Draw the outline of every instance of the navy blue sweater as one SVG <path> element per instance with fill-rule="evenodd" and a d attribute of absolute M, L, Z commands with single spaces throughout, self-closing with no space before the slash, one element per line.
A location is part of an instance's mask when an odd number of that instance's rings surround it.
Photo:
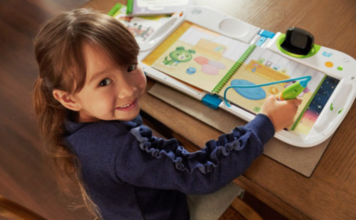
<path fill-rule="evenodd" d="M 222 135 L 216 140 L 207 141 L 205 148 L 191 154 L 174 139 L 166 140 L 152 136 L 151 130 L 147 127 L 134 122 L 108 121 L 85 123 L 66 122 L 66 128 L 69 133 L 66 140 L 80 160 L 82 168 L 82 177 L 90 196 L 99 208 L 104 220 L 169 220 L 182 220 L 189 219 L 189 214 L 185 194 L 207 194 L 218 190 L 243 173 L 251 165 L 252 161 L 262 153 L 264 144 L 273 137 L 274 133 L 273 125 L 267 116 L 259 114 L 256 118 L 243 127 L 236 128 L 229 134 Z"/>

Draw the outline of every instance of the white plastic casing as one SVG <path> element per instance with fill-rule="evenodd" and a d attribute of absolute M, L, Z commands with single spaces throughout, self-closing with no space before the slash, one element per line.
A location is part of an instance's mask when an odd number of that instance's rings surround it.
<path fill-rule="evenodd" d="M 272 39 L 268 39 L 261 47 L 279 54 L 300 63 L 325 73 L 330 76 L 341 80 L 334 91 L 310 132 L 307 136 L 300 135 L 284 130 L 276 133 L 275 137 L 286 143 L 299 147 L 311 147 L 319 144 L 328 139 L 336 130 L 344 118 L 351 107 L 356 95 L 356 61 L 348 55 L 338 51 L 322 46 L 318 53 L 311 57 L 307 58 L 297 58 L 289 56 L 280 51 L 276 42 L 281 33 L 277 33 Z M 183 10 L 182 13 L 177 13 L 173 16 L 154 33 L 141 46 L 141 50 L 139 56 L 139 61 L 143 60 L 185 21 L 188 21 L 226 36 L 249 44 L 253 44 L 258 40 L 261 29 L 232 17 L 203 6 L 195 6 Z M 155 80 L 165 84 L 190 96 L 196 99 L 200 100 L 208 93 L 199 91 L 149 66 L 143 64 L 143 69 L 147 75 Z M 219 107 L 244 120 L 249 121 L 256 116 L 236 106 L 228 107 L 222 101 Z M 326 67 L 325 62 L 332 62 L 334 67 Z M 331 111 L 328 107 L 332 102 L 335 111 Z M 342 110 L 340 114 L 338 110 Z M 339 70 L 341 66 L 343 69 Z"/>

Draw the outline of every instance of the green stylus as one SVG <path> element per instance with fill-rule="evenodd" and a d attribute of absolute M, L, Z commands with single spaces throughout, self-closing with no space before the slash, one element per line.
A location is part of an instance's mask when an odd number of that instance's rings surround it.
<path fill-rule="evenodd" d="M 286 100 L 294 99 L 295 98 L 300 94 L 302 93 L 305 88 L 306 88 L 308 83 L 310 79 L 304 79 L 306 80 L 299 81 L 286 88 L 278 95 L 277 94 L 277 99 L 281 101 Z"/>

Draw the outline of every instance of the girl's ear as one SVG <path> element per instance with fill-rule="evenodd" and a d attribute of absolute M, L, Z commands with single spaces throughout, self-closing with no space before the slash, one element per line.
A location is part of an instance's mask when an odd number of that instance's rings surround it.
<path fill-rule="evenodd" d="M 66 92 L 61 90 L 55 89 L 53 91 L 53 95 L 55 99 L 59 101 L 62 105 L 68 109 L 75 111 L 80 111 L 81 107 L 80 105 L 73 96 L 74 95 L 69 94 Z"/>

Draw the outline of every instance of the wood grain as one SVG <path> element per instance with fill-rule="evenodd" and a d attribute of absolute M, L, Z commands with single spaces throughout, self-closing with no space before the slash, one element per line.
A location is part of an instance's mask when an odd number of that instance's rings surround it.
<path fill-rule="evenodd" d="M 32 0 L 14 0 L 10 1 L 0 1 L 0 104 L 0 195 L 5 197 L 24 206 L 48 219 L 63 220 L 91 219 L 86 210 L 73 211 L 68 209 L 67 198 L 59 194 L 56 184 L 40 152 L 41 142 L 35 127 L 33 109 L 31 101 L 31 94 L 33 83 L 38 74 L 37 65 L 34 58 L 33 39 L 42 23 L 57 13 L 61 11 L 79 7 L 87 1 L 83 0 L 72 1 L 68 0 L 52 1 Z"/>

